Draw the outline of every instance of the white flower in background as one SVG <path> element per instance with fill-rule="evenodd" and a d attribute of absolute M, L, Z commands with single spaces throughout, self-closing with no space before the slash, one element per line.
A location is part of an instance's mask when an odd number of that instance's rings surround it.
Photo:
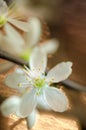
<path fill-rule="evenodd" d="M 24 31 L 28 31 L 28 30 L 27 26 L 28 28 L 28 24 L 25 22 L 18 20 L 17 19 L 17 14 L 16 10 L 13 10 L 9 8 L 6 4 L 4 0 L 0 0 L 0 28 L 4 26 L 4 27 L 8 25 L 9 24 L 11 24 L 19 29 Z M 14 12 L 15 12 L 15 13 L 14 14 Z"/>
<path fill-rule="evenodd" d="M 43 43 L 39 45 L 40 40 L 42 33 L 42 27 L 41 23 L 39 19 L 35 17 L 31 17 L 28 21 L 28 32 L 25 33 L 25 39 L 20 35 L 18 31 L 17 31 L 11 26 L 10 25 L 10 24 L 5 25 L 5 29 L 6 35 L 0 34 L 0 49 L 2 49 L 12 54 L 19 56 L 24 59 L 24 60 L 29 61 L 30 56 L 32 52 L 33 52 L 35 47 L 37 47 L 41 50 L 45 52 L 47 54 L 51 54 L 55 52 L 59 46 L 59 44 L 57 40 L 56 39 L 52 39 L 48 40 Z M 1 65 L 2 69 L 0 70 L 5 70 L 7 65 L 4 65 L 4 69 Z"/>
<path fill-rule="evenodd" d="M 12 11 L 12 8 L 8 8 L 8 7 L 4 1 L 2 0 L 0 2 L 0 27 L 2 32 L 0 34 L 0 49 L 2 49 L 9 52 L 10 53 L 20 56 L 26 60 L 30 60 L 28 59 L 29 57 L 31 52 L 35 45 L 36 46 L 40 41 L 40 39 L 42 35 L 42 27 L 41 23 L 39 19 L 35 17 L 31 17 L 27 22 L 22 22 L 24 21 L 19 20 L 19 17 L 24 17 L 22 16 L 21 15 L 21 14 L 17 16 L 17 13 L 15 8 L 13 7 L 14 8 Z M 56 40 L 48 40 L 50 41 L 46 42 L 45 47 L 44 44 L 39 48 L 43 49 L 44 47 L 44 50 L 50 53 L 54 52 L 58 48 L 58 44 Z M 24 38 L 16 29 L 16 28 L 21 30 L 22 31 L 26 32 L 25 35 L 25 40 Z M 3 26 L 5 34 L 3 33 L 2 28 Z"/>
<path fill-rule="evenodd" d="M 20 16 L 17 17 L 17 13 L 14 7 L 13 11 L 12 8 L 10 9 L 3 0 L 1 0 L 0 3 L 0 25 L 1 31 L 3 26 L 4 28 L 5 35 L 3 32 L 3 30 L 0 34 L 0 49 L 2 49 L 6 51 L 15 55 L 21 56 L 22 59 L 23 57 L 23 59 L 28 61 L 31 53 L 33 50 L 33 48 L 37 45 L 38 47 L 38 43 L 40 42 L 40 39 L 42 35 L 42 27 L 41 23 L 39 19 L 35 17 L 31 17 L 27 22 L 20 21 L 18 17 Z M 50 39 L 52 40 L 49 40 L 45 42 L 46 44 L 41 45 L 39 49 L 45 49 L 43 50 L 47 53 L 52 53 L 56 51 L 58 47 L 58 42 L 54 39 Z M 24 38 L 15 28 L 15 27 L 25 32 L 25 40 Z"/>
<path fill-rule="evenodd" d="M 12 8 L 8 7 L 5 2 L 6 1 L 0 0 L 0 49 L 4 50 L 12 54 L 20 56 L 19 55 L 21 54 L 24 47 L 25 42 L 24 41 L 24 40 L 21 35 L 20 35 L 16 29 L 17 29 L 24 32 L 28 31 L 28 23 L 26 22 L 20 21 L 22 20 L 18 19 L 23 17 L 22 14 L 19 18 L 18 15 L 18 14 L 15 8 L 14 7 Z M 11 66 L 12 68 L 13 64 L 9 62 L 5 61 L 2 63 L 0 63 L 0 72 L 1 72 L 8 70 Z"/>
<path fill-rule="evenodd" d="M 15 9 L 13 10 L 8 8 L 8 7 L 4 1 L 2 0 L 0 2 L 0 31 L 1 29 L 0 36 L 0 49 L 2 49 L 8 51 L 8 52 L 16 55 L 16 54 L 18 55 L 22 52 L 25 42 L 24 44 L 24 39 L 22 37 L 15 28 L 15 27 L 19 29 L 20 29 L 20 30 L 25 32 L 29 30 L 28 27 L 28 23 L 26 22 L 22 22 L 24 21 L 17 20 L 17 14 Z M 4 28 L 4 33 L 2 29 L 2 28 Z"/>
<path fill-rule="evenodd" d="M 24 40 L 21 36 L 13 27 L 8 24 L 5 28 L 6 35 L 2 35 L 4 34 L 0 33 L 0 49 L 4 50 L 12 54 L 16 55 L 20 55 L 21 54 L 24 47 L 24 43 L 25 45 Z"/>
<path fill-rule="evenodd" d="M 38 104 L 42 98 L 42 103 L 44 104 L 54 111 L 58 112 L 62 112 L 68 109 L 68 100 L 64 92 L 59 89 L 53 87 L 52 84 L 53 83 L 57 83 L 64 80 L 68 78 L 72 71 L 71 67 L 73 63 L 69 62 L 63 62 L 57 65 L 48 72 L 46 76 L 45 73 L 47 62 L 46 54 L 42 51 L 38 49 L 35 49 L 33 53 L 31 55 L 29 65 L 30 65 L 30 69 L 26 68 L 25 73 L 20 70 L 20 71 L 18 70 L 11 74 L 7 76 L 7 77 L 5 80 L 5 84 L 9 87 L 17 89 L 21 91 L 22 95 L 21 97 L 13 96 L 7 99 L 2 103 L 1 108 L 2 114 L 6 116 L 12 113 L 14 113 L 18 116 L 22 118 L 27 117 L 28 124 L 29 124 L 31 128 L 34 125 L 36 116 L 36 112 L 35 109 Z M 13 102 L 14 101 L 16 102 Z"/>

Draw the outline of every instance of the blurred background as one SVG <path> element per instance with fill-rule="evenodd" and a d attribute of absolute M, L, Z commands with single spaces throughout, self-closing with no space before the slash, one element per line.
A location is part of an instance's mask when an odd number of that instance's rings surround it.
<path fill-rule="evenodd" d="M 49 66 L 51 67 L 61 61 L 65 61 L 69 60 L 73 62 L 73 72 L 70 78 L 72 80 L 81 85 L 86 86 L 86 1 L 84 0 L 38 0 L 20 0 L 17 2 L 21 3 L 21 6 L 26 8 L 28 16 L 29 15 L 34 15 L 41 18 L 42 20 L 46 22 L 48 27 L 49 27 L 50 33 L 50 37 L 57 38 L 60 43 L 60 46 L 58 50 L 54 55 L 53 57 L 49 58 Z M 64 88 L 65 91 L 69 97 L 71 105 L 72 106 L 70 110 L 60 115 L 57 112 L 56 118 L 54 119 L 56 124 L 56 119 L 59 120 L 64 119 L 59 117 L 64 116 L 65 120 L 67 118 L 68 119 L 69 117 L 70 123 L 72 120 L 76 122 L 76 127 L 74 123 L 73 124 L 69 123 L 69 125 L 69 126 L 65 127 L 66 128 L 59 127 L 59 125 L 61 126 L 60 122 L 57 121 L 58 126 L 55 127 L 57 127 L 61 130 L 80 130 L 78 129 L 86 130 L 86 93 L 84 92 L 80 92 L 73 90 L 69 91 L 71 90 Z M 14 0 L 5 0 L 8 4 L 9 5 Z M 42 129 L 42 124 L 39 128 L 38 125 L 36 129 Z M 73 126 L 75 126 L 71 129 L 70 128 L 70 125 Z M 52 123 L 52 121 L 49 119 L 53 117 L 49 117 L 48 120 L 50 120 Z M 53 130 L 56 130 L 54 126 L 53 125 Z M 51 129 L 47 127 L 46 127 L 45 129 Z M 55 116 L 55 113 L 52 114 Z M 64 123 L 66 121 L 64 120 L 63 120 Z M 0 129 L 3 130 L 4 130 L 4 128 Z M 16 130 L 16 128 L 12 128 L 14 129 Z M 45 118 L 46 120 L 45 116 L 43 119 Z M 1 124 L 3 122 L 2 120 Z M 36 128 L 32 129 L 35 130 L 35 129 Z M 67 120 L 66 123 L 68 122 Z"/>

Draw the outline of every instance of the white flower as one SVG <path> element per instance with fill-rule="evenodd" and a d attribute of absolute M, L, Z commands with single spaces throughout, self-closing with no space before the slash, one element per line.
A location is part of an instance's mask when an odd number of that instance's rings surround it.
<path fill-rule="evenodd" d="M 46 59 L 46 55 L 41 51 L 37 49 L 32 53 L 30 60 L 30 69 L 26 70 L 26 74 L 22 72 L 20 72 L 20 73 L 16 71 L 12 74 L 9 75 L 5 80 L 6 85 L 12 88 L 20 89 L 20 90 L 25 93 L 21 96 L 20 101 L 18 105 L 16 110 L 16 114 L 20 116 L 21 117 L 26 117 L 31 114 L 34 109 L 36 108 L 38 101 L 38 100 L 40 96 L 41 95 L 44 101 L 52 110 L 56 111 L 61 112 L 65 111 L 68 107 L 68 100 L 64 93 L 59 89 L 55 88 L 51 85 L 53 83 L 56 83 L 66 79 L 71 74 L 72 70 L 71 68 L 72 64 L 71 62 L 63 62 L 57 65 L 52 69 L 49 71 L 47 75 L 45 75 L 46 64 L 47 60 Z M 4 105 L 5 109 L 7 107 L 6 103 L 5 101 Z M 4 109 L 3 108 L 2 110 L 3 114 L 4 113 Z M 7 103 L 10 105 L 11 102 Z M 3 105 L 2 103 L 2 109 L 3 107 Z M 50 84 L 51 86 L 50 88 Z M 5 112 L 6 114 L 6 111 Z"/>
<path fill-rule="evenodd" d="M 66 79 L 71 74 L 72 70 L 71 68 L 72 64 L 71 62 L 63 62 L 57 65 L 52 69 L 49 71 L 47 75 L 45 75 L 46 66 L 47 62 L 46 54 L 38 49 L 35 49 L 30 58 L 30 69 L 26 68 L 25 73 L 20 69 L 17 70 L 13 73 L 7 76 L 7 77 L 5 80 L 5 84 L 9 87 L 16 89 L 17 89 L 21 92 L 22 96 L 21 97 L 15 96 L 13 96 L 5 100 L 1 105 L 1 109 L 2 113 L 4 116 L 8 116 L 9 114 L 13 113 L 22 118 L 27 117 L 28 127 L 30 128 L 35 124 L 36 116 L 36 110 L 35 108 L 40 106 L 44 108 L 49 110 L 51 109 L 54 111 L 62 112 L 68 109 L 68 100 L 65 94 L 59 89 L 53 87 L 52 84 L 53 83 L 57 83 L 61 81 Z"/>
<path fill-rule="evenodd" d="M 21 31 L 25 32 L 29 30 L 28 27 L 28 23 L 26 22 L 22 22 L 24 21 L 19 20 L 19 17 L 17 17 L 17 13 L 18 14 L 16 10 L 17 9 L 10 8 L 6 5 L 5 1 L 1 0 L 0 1 L 0 49 L 4 50 L 10 53 L 18 56 L 22 53 L 24 46 L 25 42 L 21 35 L 20 34 L 16 29 L 20 30 Z M 9 62 L 2 62 L 4 63 L 0 63 L 0 72 L 1 72 L 8 70 L 11 66 L 12 68 L 13 64 Z"/>
<path fill-rule="evenodd" d="M 43 51 L 47 54 L 54 53 L 57 49 L 59 46 L 59 44 L 57 40 L 56 39 L 52 39 L 48 40 L 43 43 L 39 45 L 40 40 L 42 33 L 42 27 L 41 23 L 39 19 L 35 17 L 31 17 L 28 22 L 28 32 L 25 33 L 25 39 L 18 33 L 19 32 L 15 30 L 14 27 L 13 27 L 9 24 L 5 24 L 5 29 L 6 35 L 0 34 L 0 48 L 6 51 L 11 53 L 12 54 L 19 56 L 25 60 L 29 61 L 30 56 L 32 52 L 33 52 L 35 48 L 37 48 Z M 4 65 L 4 67 L 2 71 L 5 70 L 7 70 L 5 69 L 9 67 L 5 67 L 8 65 Z M 16 46 L 15 44 L 16 42 Z M 9 63 L 8 64 L 9 66 Z"/>
<path fill-rule="evenodd" d="M 42 35 L 42 27 L 41 23 L 39 19 L 35 17 L 31 17 L 27 22 L 22 22 L 24 21 L 17 20 L 17 14 L 14 9 L 13 11 L 12 9 L 12 11 L 7 7 L 6 3 L 2 0 L 0 4 L 1 11 L 0 14 L 0 27 L 4 27 L 4 30 L 6 34 L 5 36 L 2 32 L 0 35 L 0 48 L 9 52 L 16 55 L 16 54 L 22 56 L 20 57 L 26 60 L 29 60 L 29 57 L 31 53 L 32 52 L 34 47 L 40 42 L 40 39 Z M 52 53 L 56 51 L 58 47 L 59 44 L 58 43 L 55 39 L 52 39 L 45 42 L 46 44 L 41 45 L 39 49 L 44 49 L 44 51 L 48 53 Z M 20 33 L 13 27 L 15 27 L 27 33 L 25 33 L 25 38 L 20 35 Z M 13 26 L 10 25 L 12 24 Z"/>
<path fill-rule="evenodd" d="M 12 10 L 12 8 L 10 9 L 3 0 L 1 0 L 0 3 L 0 31 L 1 29 L 0 38 L 0 49 L 2 49 L 14 54 L 19 54 L 23 48 L 24 44 L 24 41 L 20 34 L 19 34 L 15 28 L 16 26 L 16 28 L 21 30 L 25 32 L 28 31 L 28 23 L 26 22 L 24 22 L 16 19 L 19 19 L 17 18 L 17 14 L 16 10 Z M 4 34 L 2 29 L 2 28 L 4 28 Z M 14 50 L 13 52 L 13 48 L 15 48 Z M 17 48 L 18 46 L 18 50 Z"/>
<path fill-rule="evenodd" d="M 16 10 L 13 11 L 11 8 L 11 11 L 9 7 L 8 9 L 8 7 L 4 1 L 5 0 L 0 0 L 0 27 L 4 27 L 3 26 L 5 27 L 8 23 L 9 25 L 9 23 L 13 25 L 21 30 L 26 31 L 28 31 L 28 24 L 25 22 L 18 20 L 17 19 L 17 14 Z M 15 11 L 15 14 L 14 12 Z"/>
<path fill-rule="evenodd" d="M 0 2 L 0 26 L 2 33 L 0 33 L 0 49 L 2 49 L 13 54 L 20 56 L 24 59 L 27 60 L 29 60 L 30 53 L 31 53 L 36 44 L 40 42 L 40 40 L 42 33 L 42 27 L 41 23 L 39 19 L 35 17 L 31 17 L 27 22 L 22 22 L 24 21 L 19 20 L 19 18 L 23 17 L 19 12 L 19 16 L 16 10 L 15 6 L 12 8 L 8 8 L 8 5 L 7 7 L 6 3 L 2 0 Z M 39 48 L 43 49 L 44 47 L 44 50 L 50 53 L 50 52 L 54 52 L 58 48 L 58 44 L 56 40 L 50 40 L 52 41 L 48 41 L 48 42 L 47 46 L 44 46 L 44 45 Z M 25 32 L 25 37 L 22 37 L 22 36 L 18 31 L 17 29 L 16 31 L 16 28 L 21 30 Z M 3 26 L 5 34 L 3 33 L 2 28 Z M 50 42 L 50 45 L 49 43 Z"/>
<path fill-rule="evenodd" d="M 17 30 L 16 31 L 15 27 L 25 32 L 29 30 L 28 25 L 28 24 L 29 23 L 25 22 L 18 20 L 17 20 L 16 16 L 17 18 L 17 12 L 15 10 L 9 9 L 4 1 L 2 1 L 4 0 L 0 1 L 0 28 L 2 32 L 0 34 L 0 49 L 2 49 L 8 51 L 8 52 L 16 55 L 16 54 L 19 55 L 22 51 L 24 47 L 25 42 L 24 41 L 24 40 Z M 2 28 L 3 26 L 5 34 L 3 33 Z"/>
<path fill-rule="evenodd" d="M 5 35 L 2 33 L 0 33 L 0 49 L 1 49 L 10 53 L 14 55 L 17 55 L 18 56 L 22 53 L 24 46 L 25 43 L 23 38 L 22 37 L 17 31 L 18 30 L 13 29 L 15 28 L 13 27 L 9 24 L 7 24 L 6 23 L 5 28 L 6 35 Z M 10 62 L 2 62 L 4 63 L 0 63 L 0 72 L 3 72 L 7 70 L 14 65 Z"/>

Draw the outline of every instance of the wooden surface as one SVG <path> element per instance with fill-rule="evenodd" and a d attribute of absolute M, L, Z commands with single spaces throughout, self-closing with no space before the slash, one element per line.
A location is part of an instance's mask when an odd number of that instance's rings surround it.
<path fill-rule="evenodd" d="M 41 112 L 39 114 L 41 115 L 37 115 L 38 117 L 36 123 L 32 129 L 33 130 L 58 130 L 56 129 L 61 130 L 81 130 L 80 127 L 78 120 L 77 120 L 74 118 L 73 118 L 62 116 L 57 113 L 52 113 L 54 112 L 49 113 L 45 113 Z M 0 117 L 1 118 L 0 121 L 0 130 L 28 130 L 27 126 L 26 121 L 25 119 L 18 119 L 15 115 L 11 115 L 9 118 L 5 118 L 1 116 Z"/>

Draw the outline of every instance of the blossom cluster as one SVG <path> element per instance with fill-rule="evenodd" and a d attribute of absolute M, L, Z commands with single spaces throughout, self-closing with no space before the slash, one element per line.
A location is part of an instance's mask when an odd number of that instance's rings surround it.
<path fill-rule="evenodd" d="M 39 44 L 42 33 L 42 28 L 41 21 L 36 17 L 31 17 L 26 21 L 25 22 L 18 19 L 16 19 L 16 15 L 11 12 L 11 11 L 3 0 L 1 0 L 0 7 L 1 9 L 3 5 L 3 9 L 0 13 L 0 49 L 2 49 L 20 57 L 28 61 L 29 67 L 24 66 L 24 68 L 16 68 L 13 73 L 10 74 L 6 77 L 4 82 L 6 86 L 7 86 L 13 89 L 17 89 L 21 95 L 17 96 L 14 95 L 8 98 L 2 103 L 0 108 L 3 115 L 5 116 L 9 116 L 10 114 L 14 114 L 19 117 L 22 118 L 27 118 L 28 126 L 30 129 L 34 125 L 36 118 L 37 108 L 42 108 L 48 110 L 52 110 L 56 112 L 63 112 L 68 109 L 68 105 L 69 105 L 67 97 L 63 91 L 59 89 L 54 87 L 54 83 L 58 83 L 68 78 L 72 71 L 71 66 L 72 68 L 72 62 L 68 61 L 66 62 L 62 62 L 58 64 L 46 73 L 47 65 L 47 58 L 48 54 L 50 54 L 54 53 L 57 49 L 59 45 L 58 41 L 56 39 L 52 39 L 48 40 L 41 44 Z M 20 34 L 18 30 L 22 31 L 24 32 L 24 36 Z"/>

